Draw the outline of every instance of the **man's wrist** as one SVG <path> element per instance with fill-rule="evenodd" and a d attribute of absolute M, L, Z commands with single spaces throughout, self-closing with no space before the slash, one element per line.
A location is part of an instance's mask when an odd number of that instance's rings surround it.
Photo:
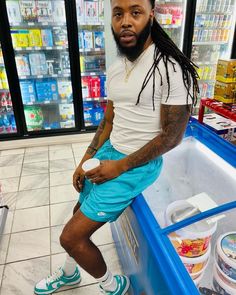
<path fill-rule="evenodd" d="M 124 159 L 118 160 L 119 168 L 121 172 L 122 173 L 128 171 L 126 170 L 130 170 L 129 169 L 127 162 L 127 158 L 122 158 Z"/>

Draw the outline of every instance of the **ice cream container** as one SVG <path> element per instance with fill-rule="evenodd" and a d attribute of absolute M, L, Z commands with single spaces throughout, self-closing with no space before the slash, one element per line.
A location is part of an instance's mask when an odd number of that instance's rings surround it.
<path fill-rule="evenodd" d="M 222 272 L 216 263 L 213 269 L 213 288 L 214 288 L 216 292 L 218 292 L 223 295 L 235 295 L 236 293 L 236 285 L 230 282 L 223 276 Z"/>
<path fill-rule="evenodd" d="M 170 234 L 169 237 L 173 245 L 180 256 L 189 257 L 196 257 L 206 254 L 211 238 L 217 227 L 217 223 L 209 223 L 205 220 L 200 220 L 202 221 L 197 222 Z M 170 204 L 167 208 L 165 212 L 165 221 L 167 225 L 173 224 L 171 217 L 177 211 L 182 210 L 185 208 L 189 208 L 190 204 L 185 200 L 179 200 Z"/>
<path fill-rule="evenodd" d="M 205 270 L 207 266 L 209 261 L 209 257 L 211 252 L 211 247 L 209 244 L 209 246 L 206 253 L 204 255 L 197 257 L 192 257 L 192 258 L 180 256 L 181 260 L 184 264 L 187 270 L 193 279 L 195 279 L 199 277 Z"/>
<path fill-rule="evenodd" d="M 216 262 L 219 267 L 224 274 L 228 277 L 230 281 L 236 283 L 236 232 L 229 232 L 220 236 L 217 241 L 215 255 Z"/>
<path fill-rule="evenodd" d="M 96 158 L 91 158 L 93 159 L 90 159 L 86 161 L 82 164 L 82 169 L 86 172 L 95 168 L 99 166 L 100 164 L 100 160 Z"/>

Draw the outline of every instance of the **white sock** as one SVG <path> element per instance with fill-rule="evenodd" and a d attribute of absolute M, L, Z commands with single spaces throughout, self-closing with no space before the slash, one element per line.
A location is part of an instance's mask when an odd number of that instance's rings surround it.
<path fill-rule="evenodd" d="M 107 269 L 107 270 L 104 276 L 100 278 L 97 278 L 97 280 L 100 284 L 104 290 L 113 292 L 114 291 L 116 290 L 117 286 L 117 282 L 111 272 Z"/>
<path fill-rule="evenodd" d="M 66 257 L 66 259 L 64 263 L 64 266 L 62 267 L 64 272 L 66 276 L 70 276 L 74 274 L 77 264 L 77 263 L 72 257 L 67 254 Z"/>

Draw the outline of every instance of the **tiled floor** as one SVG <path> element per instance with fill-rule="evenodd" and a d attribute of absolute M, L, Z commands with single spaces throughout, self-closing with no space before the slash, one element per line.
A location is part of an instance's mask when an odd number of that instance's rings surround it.
<path fill-rule="evenodd" d="M 0 151 L 0 180 L 4 195 L 4 201 L 10 207 L 0 245 L 0 295 L 33 295 L 33 289 L 35 282 L 46 276 L 64 261 L 65 254 L 58 239 L 63 226 L 70 218 L 78 196 L 72 185 L 72 175 L 76 166 L 79 162 L 89 144 L 76 144 L 59 145 Z M 101 250 L 112 272 L 121 273 L 119 262 L 113 242 L 109 225 L 105 225 L 102 229 L 96 232 L 92 238 Z M 82 270 L 82 282 L 79 286 L 61 289 L 58 293 L 62 295 L 94 295 L 99 294 L 96 282 L 92 277 Z"/>

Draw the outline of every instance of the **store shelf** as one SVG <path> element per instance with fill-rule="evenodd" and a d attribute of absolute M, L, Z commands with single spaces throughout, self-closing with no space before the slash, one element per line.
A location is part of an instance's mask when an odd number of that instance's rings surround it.
<path fill-rule="evenodd" d="M 104 26 L 104 22 L 95 22 L 93 23 L 79 23 L 79 26 Z"/>
<path fill-rule="evenodd" d="M 52 105 L 67 104 L 71 104 L 74 102 L 63 102 L 60 100 L 55 101 L 51 101 L 47 100 L 49 101 L 37 102 L 39 101 L 34 102 L 24 103 L 25 106 L 40 105 Z"/>
<path fill-rule="evenodd" d="M 228 44 L 228 41 L 210 41 L 196 42 L 196 41 L 191 44 L 196 45 L 217 45 L 224 44 Z"/>
<path fill-rule="evenodd" d="M 66 23 L 61 23 L 57 22 L 59 23 L 51 22 L 26 22 L 24 23 L 10 23 L 11 27 L 46 27 L 50 26 L 48 27 L 62 26 L 66 26 Z"/>
<path fill-rule="evenodd" d="M 95 98 L 83 98 L 84 103 L 85 102 L 92 101 L 101 101 L 99 102 L 103 101 L 105 102 L 106 100 L 107 102 L 107 98 L 105 97 L 97 97 Z"/>
<path fill-rule="evenodd" d="M 79 50 L 81 54 L 82 53 L 95 52 L 100 52 L 104 54 L 105 54 L 105 49 L 99 48 L 94 48 L 92 49 L 81 49 Z"/>
<path fill-rule="evenodd" d="M 19 76 L 19 79 L 21 80 L 32 79 L 30 80 L 34 79 L 38 79 L 53 78 L 67 78 L 71 77 L 71 74 L 54 74 L 50 75 L 35 75 L 23 76 Z"/>
<path fill-rule="evenodd" d="M 214 11 L 204 11 L 202 12 L 198 11 L 197 10 L 196 15 L 207 14 L 215 14 L 213 15 L 218 14 L 227 15 L 231 15 L 234 13 L 230 12 L 228 12 L 216 11 L 218 12 Z"/>
<path fill-rule="evenodd" d="M 4 67 L 6 66 L 2 63 L 0 63 L 0 67 Z"/>
<path fill-rule="evenodd" d="M 167 25 L 169 24 L 161 24 L 162 28 L 169 29 L 180 28 L 183 26 L 181 25 L 177 25 L 171 24 Z"/>
<path fill-rule="evenodd" d="M 201 82 L 210 83 L 215 83 L 216 81 L 217 80 L 207 79 L 198 79 L 198 82 L 203 83 Z"/>
<path fill-rule="evenodd" d="M 92 72 L 85 72 L 81 73 L 82 78 L 83 77 L 86 76 L 93 76 L 102 75 L 106 75 L 106 72 L 100 71 L 96 71 L 98 72 L 94 71 Z"/>
<path fill-rule="evenodd" d="M 0 93 L 4 93 L 9 92 L 9 89 L 0 89 Z"/>
<path fill-rule="evenodd" d="M 5 115 L 14 115 L 14 113 L 11 109 L 11 111 L 7 111 L 1 112 L 1 109 L 0 111 L 0 116 Z"/>
<path fill-rule="evenodd" d="M 44 46 L 40 47 L 17 47 L 13 49 L 16 51 L 32 51 L 47 50 L 67 50 L 68 48 L 68 46 L 52 46 L 54 47 L 48 46 Z"/>
<path fill-rule="evenodd" d="M 211 62 L 197 61 L 192 61 L 197 65 L 217 65 L 217 59 L 215 62 Z"/>

